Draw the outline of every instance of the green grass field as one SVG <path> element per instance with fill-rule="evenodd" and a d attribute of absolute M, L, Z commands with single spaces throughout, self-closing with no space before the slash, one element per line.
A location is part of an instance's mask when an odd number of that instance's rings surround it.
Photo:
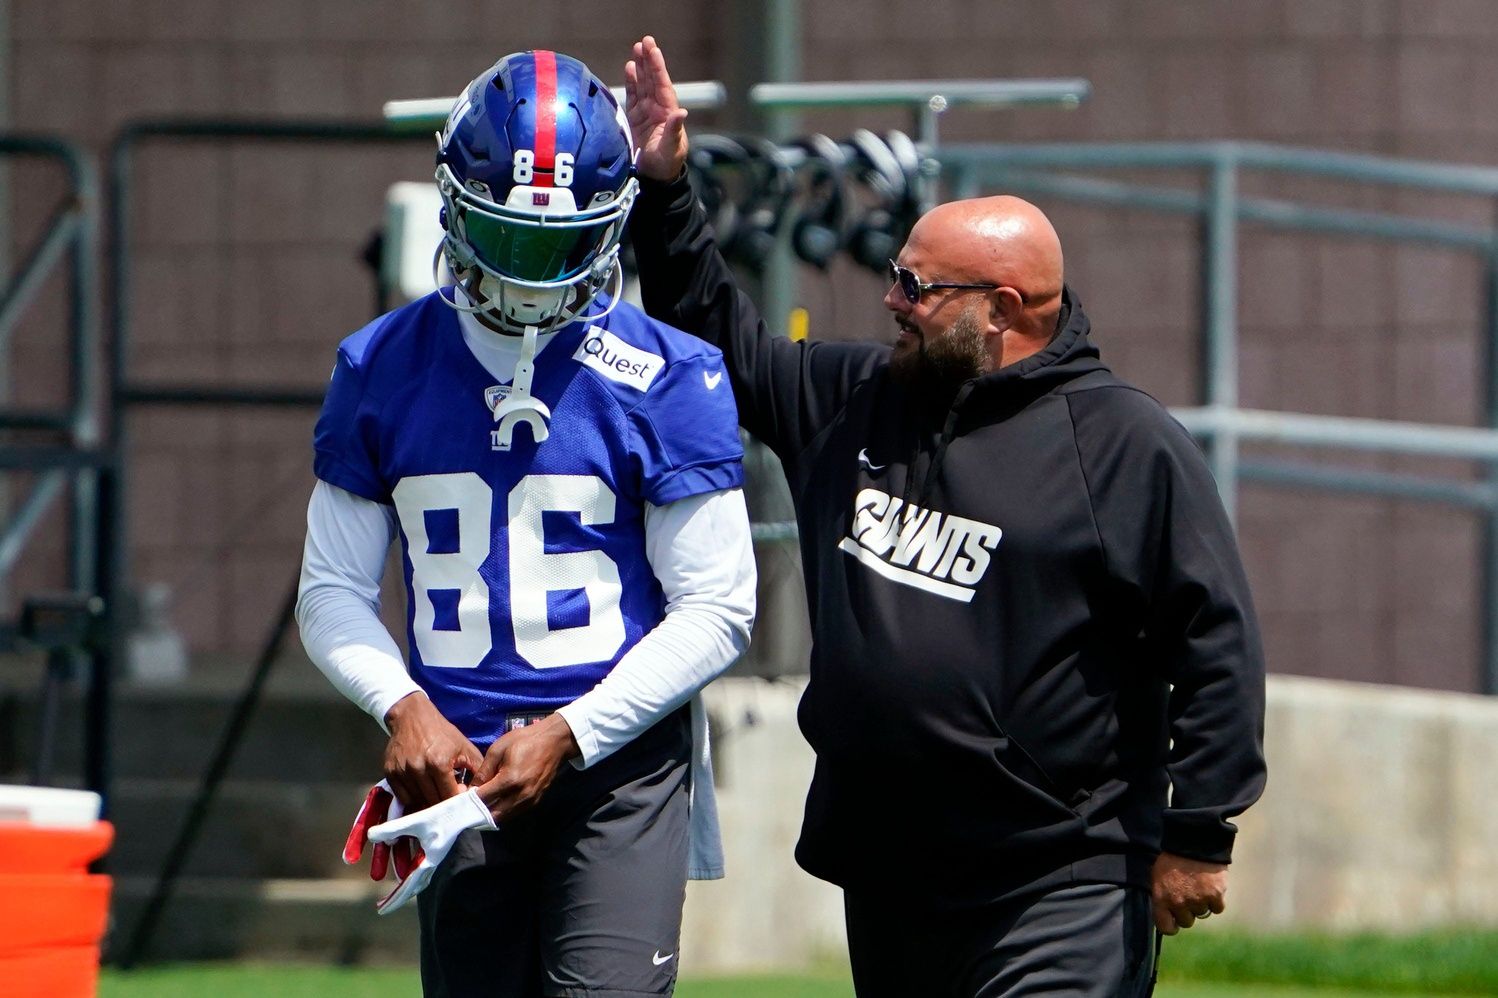
<path fill-rule="evenodd" d="M 1403 937 L 1253 936 L 1197 933 L 1166 941 L 1158 998 L 1445 998 L 1458 995 L 1498 995 L 1498 932 L 1447 932 Z M 105 971 L 100 991 L 102 998 L 241 998 L 271 994 L 284 998 L 396 998 L 419 995 L 415 970 L 398 968 L 355 968 L 235 963 L 167 966 L 127 972 Z M 677 990 L 678 998 L 850 998 L 853 994 L 845 969 L 836 968 L 813 974 L 684 980 Z"/>
<path fill-rule="evenodd" d="M 236 965 L 228 966 L 186 966 L 134 972 L 130 974 L 106 973 L 100 992 L 101 998 L 241 998 L 271 994 L 288 998 L 397 998 L 420 995 L 415 974 L 409 971 Z M 806 976 L 766 976 L 683 981 L 676 991 L 677 998 L 853 998 L 852 986 L 843 975 L 810 975 Z M 1157 998 L 1410 998 L 1411 992 L 1282 987 L 1262 984 L 1187 984 L 1163 981 L 1156 993 Z M 1435 992 L 1419 992 L 1427 998 L 1446 998 Z"/>

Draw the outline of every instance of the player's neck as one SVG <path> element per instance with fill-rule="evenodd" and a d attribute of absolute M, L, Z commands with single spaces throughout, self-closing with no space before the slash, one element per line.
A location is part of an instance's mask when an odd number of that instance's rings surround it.
<path fill-rule="evenodd" d="M 496 320 L 482 313 L 465 313 L 472 316 L 484 329 L 490 332 L 501 336 L 518 340 L 523 336 L 523 330 L 514 330 L 506 328 Z"/>
<path fill-rule="evenodd" d="M 478 314 L 466 312 L 459 312 L 459 319 L 466 341 L 475 342 L 483 346 L 508 352 L 518 352 L 523 342 L 523 331 L 499 327 L 491 321 Z M 547 325 L 537 326 L 538 342 L 543 344 L 549 341 L 566 326 L 547 327 Z"/>

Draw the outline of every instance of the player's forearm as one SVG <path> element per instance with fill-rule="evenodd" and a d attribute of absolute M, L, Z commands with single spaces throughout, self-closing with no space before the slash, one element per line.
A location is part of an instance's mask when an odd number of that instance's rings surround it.
<path fill-rule="evenodd" d="M 1264 664 L 1257 626 L 1241 570 L 1228 573 L 1228 582 L 1202 582 L 1193 591 L 1199 594 L 1195 602 L 1182 597 L 1183 613 L 1190 618 L 1172 654 L 1164 655 L 1172 685 L 1168 704 L 1170 743 L 1168 770 L 1172 786 L 1171 803 L 1164 815 L 1162 846 L 1166 851 L 1204 862 L 1229 862 L 1236 830 L 1231 820 L 1259 799 L 1266 780 L 1263 739 L 1265 693 Z M 1236 563 L 1230 537 L 1222 539 L 1222 561 Z"/>
<path fill-rule="evenodd" d="M 568 724 L 581 751 L 580 764 L 587 766 L 607 756 L 683 705 L 729 667 L 747 647 L 747 636 L 718 613 L 698 607 L 687 607 L 672 612 L 626 654 L 598 686 L 559 711 Z"/>
<path fill-rule="evenodd" d="M 1251 806 L 1263 792 L 1267 775 L 1263 752 L 1264 681 L 1261 660 L 1251 655 L 1203 663 L 1177 683 L 1170 696 L 1171 752 L 1167 768 L 1172 784 L 1171 806 L 1164 813 L 1162 847 L 1167 851 L 1204 862 L 1229 863 L 1236 831 L 1231 819 Z"/>
<path fill-rule="evenodd" d="M 380 578 L 394 530 L 394 514 L 390 508 L 318 480 L 308 501 L 308 525 L 296 617 L 308 656 L 340 692 L 386 727 L 386 714 L 393 705 L 418 689 L 406 670 L 398 647 L 378 617 Z"/>
<path fill-rule="evenodd" d="M 722 672 L 747 648 L 754 617 L 756 578 L 747 512 L 741 490 L 732 489 L 690 497 L 661 507 L 646 508 L 646 552 L 668 602 L 665 618 L 633 647 L 597 687 L 561 710 L 582 752 L 580 762 L 587 766 L 615 750 L 685 703 Z"/>
<path fill-rule="evenodd" d="M 351 592 L 330 587 L 318 587 L 302 593 L 297 606 L 297 618 L 304 646 L 310 658 L 339 692 L 386 727 L 386 715 L 397 702 L 420 689 L 407 672 L 398 647 L 380 620 L 365 602 Z"/>
<path fill-rule="evenodd" d="M 1171 804 L 1165 812 L 1161 846 L 1167 851 L 1204 862 L 1229 862 L 1236 830 L 1232 820 L 1261 796 L 1267 776 L 1262 744 L 1265 706 L 1265 667 L 1262 642 L 1246 577 L 1226 515 L 1221 510 L 1213 484 L 1193 452 L 1194 488 L 1176 489 L 1171 506 L 1169 567 L 1155 603 L 1171 608 L 1159 614 L 1149 633 L 1173 636 L 1160 644 L 1165 673 L 1172 685 L 1169 706 Z"/>

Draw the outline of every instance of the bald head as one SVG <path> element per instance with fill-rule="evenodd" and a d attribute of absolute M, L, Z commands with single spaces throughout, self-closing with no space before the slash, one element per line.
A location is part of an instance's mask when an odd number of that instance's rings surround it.
<path fill-rule="evenodd" d="M 894 362 L 916 370 L 923 349 L 927 360 L 945 352 L 961 353 L 964 367 L 979 373 L 1000 369 L 1041 351 L 1056 335 L 1062 299 L 1063 259 L 1059 236 L 1043 212 L 1028 202 L 1010 195 L 952 201 L 932 209 L 915 224 L 897 260 L 932 288 L 912 298 L 897 280 L 892 283 L 883 300 L 902 332 L 895 344 Z"/>
<path fill-rule="evenodd" d="M 911 245 L 921 245 L 942 280 L 1001 284 L 1018 290 L 1027 302 L 1055 314 L 1060 302 L 1049 301 L 1058 297 L 1063 281 L 1063 255 L 1058 235 L 1046 215 L 1034 205 L 1018 197 L 1003 195 L 953 201 L 937 206 L 920 219 L 910 234 Z"/>

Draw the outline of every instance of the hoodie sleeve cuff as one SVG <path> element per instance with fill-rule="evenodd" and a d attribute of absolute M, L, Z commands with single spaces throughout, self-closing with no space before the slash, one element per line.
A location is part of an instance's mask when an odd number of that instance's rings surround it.
<path fill-rule="evenodd" d="M 1161 851 L 1204 862 L 1229 864 L 1236 835 L 1236 827 L 1211 815 L 1166 810 L 1161 841 Z"/>
<path fill-rule="evenodd" d="M 658 181 L 643 176 L 639 178 L 640 190 L 636 206 L 647 211 L 658 212 L 677 210 L 684 206 L 689 206 L 694 195 L 687 170 L 683 168 L 676 178 L 667 182 Z"/>

